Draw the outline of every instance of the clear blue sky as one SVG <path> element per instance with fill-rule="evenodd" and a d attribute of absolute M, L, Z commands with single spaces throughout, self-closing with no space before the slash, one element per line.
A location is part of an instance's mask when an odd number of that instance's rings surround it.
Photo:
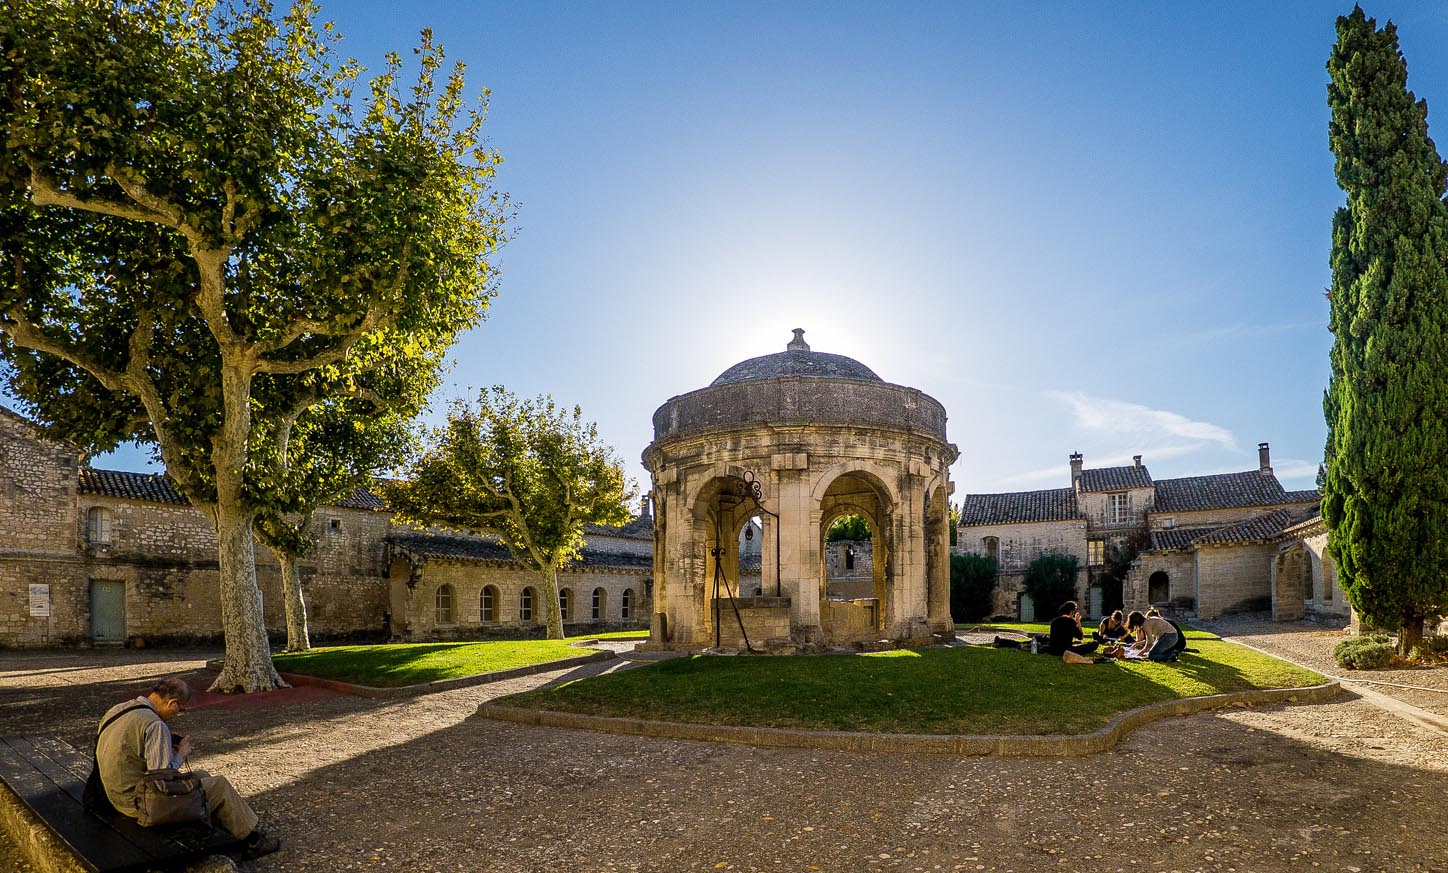
<path fill-rule="evenodd" d="M 1330 215 L 1342 201 L 1327 144 L 1326 59 L 1347 2 L 1215 3 L 470 3 L 459 0 L 324 0 L 323 17 L 337 22 L 346 52 L 376 70 L 386 49 L 408 53 L 425 25 L 468 70 L 469 85 L 493 90 L 487 134 L 506 159 L 499 180 L 519 206 L 514 239 L 500 256 L 501 291 L 485 323 L 456 348 L 456 367 L 437 405 L 456 392 L 492 383 L 582 406 L 641 482 L 652 412 L 669 397 L 701 387 L 739 359 L 781 350 L 797 326 L 816 350 L 855 356 L 887 380 L 920 388 L 943 402 L 961 458 L 954 470 L 958 493 L 1065 487 L 1069 452 L 1083 451 L 1088 467 L 1125 463 L 1140 453 L 1156 478 L 1256 468 L 1256 442 L 1267 440 L 1286 487 L 1311 487 L 1325 434 L 1320 401 L 1328 376 L 1327 287 Z M 1430 101 L 1430 124 L 1448 111 L 1448 4 L 1374 1 L 1367 14 L 1398 23 L 1413 90 Z M 97 464 L 140 469 L 140 455 L 125 451 Z"/>

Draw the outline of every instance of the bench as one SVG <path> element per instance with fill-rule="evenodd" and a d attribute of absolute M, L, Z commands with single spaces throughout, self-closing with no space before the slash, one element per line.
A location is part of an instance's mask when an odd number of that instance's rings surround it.
<path fill-rule="evenodd" d="M 32 736 L 0 738 L 0 821 L 36 868 L 43 871 L 89 871 L 93 873 L 121 873 L 182 867 L 223 852 L 240 849 L 241 842 L 224 831 L 202 826 L 145 829 L 123 814 L 103 819 L 84 808 L 82 799 L 85 782 L 91 768 L 91 759 L 57 738 Z"/>

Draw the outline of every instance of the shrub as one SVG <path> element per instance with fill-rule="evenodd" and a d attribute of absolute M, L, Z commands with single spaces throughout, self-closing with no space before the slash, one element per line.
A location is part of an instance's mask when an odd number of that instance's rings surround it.
<path fill-rule="evenodd" d="M 851 514 L 836 519 L 829 528 L 826 536 L 827 542 L 846 541 L 870 541 L 872 537 L 872 531 L 866 519 L 859 515 Z"/>
<path fill-rule="evenodd" d="M 950 555 L 950 608 L 953 621 L 958 623 L 982 620 L 991 614 L 994 605 L 993 594 L 996 584 L 996 562 L 991 558 L 974 553 Z"/>
<path fill-rule="evenodd" d="M 1434 663 L 1448 661 L 1448 635 L 1428 636 L 1421 639 L 1413 649 L 1412 655 L 1415 660 L 1427 663 Z"/>
<path fill-rule="evenodd" d="M 1079 563 L 1075 555 L 1046 551 L 1037 556 L 1027 567 L 1022 582 L 1023 589 L 1031 595 L 1038 615 L 1054 616 L 1061 604 L 1076 597 L 1076 585 Z"/>
<path fill-rule="evenodd" d="M 1382 632 L 1365 635 L 1355 636 L 1339 642 L 1334 648 L 1332 654 L 1335 661 L 1341 667 L 1358 670 L 1367 669 L 1380 669 L 1388 666 L 1394 656 L 1394 646 L 1390 636 Z"/>

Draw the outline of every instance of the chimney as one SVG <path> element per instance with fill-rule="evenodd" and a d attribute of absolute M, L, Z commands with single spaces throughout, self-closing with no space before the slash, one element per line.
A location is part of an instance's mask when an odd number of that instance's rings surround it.
<path fill-rule="evenodd" d="M 1136 468 L 1140 468 L 1142 465 L 1142 455 L 1133 455 L 1133 466 Z"/>
<path fill-rule="evenodd" d="M 1259 459 L 1259 471 L 1265 475 L 1271 475 L 1273 472 L 1270 462 L 1269 444 L 1265 442 L 1258 443 Z"/>
<path fill-rule="evenodd" d="M 1079 492 L 1081 488 L 1083 457 L 1080 452 L 1075 452 L 1070 455 L 1071 480 L 1073 489 Z"/>
<path fill-rule="evenodd" d="M 640 517 L 650 517 L 651 513 L 650 509 L 651 505 L 651 497 L 645 494 L 640 501 Z"/>

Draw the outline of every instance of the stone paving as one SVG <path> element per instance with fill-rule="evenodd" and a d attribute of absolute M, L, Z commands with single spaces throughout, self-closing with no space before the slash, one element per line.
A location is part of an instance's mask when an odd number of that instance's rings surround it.
<path fill-rule="evenodd" d="M 1409 723 L 1349 694 L 1327 705 L 1233 710 L 1157 722 L 1129 736 L 1112 752 L 1081 759 L 1009 759 L 853 754 L 719 745 L 526 727 L 470 717 L 478 703 L 530 687 L 623 667 L 615 662 L 393 702 L 330 694 L 283 692 L 272 697 L 208 702 L 182 717 L 177 729 L 194 737 L 196 765 L 230 776 L 287 846 L 254 866 L 256 871 L 875 871 L 1280 871 L 1424 871 L 1448 869 L 1448 736 Z M 104 706 L 173 671 L 204 681 L 201 652 L 0 652 L 0 733 L 47 731 L 83 747 Z M 1309 653 L 1330 645 L 1314 625 L 1294 625 L 1274 633 L 1254 628 L 1254 640 Z M 0 838 L 0 870 L 25 869 Z M 1439 671 L 1413 671 L 1424 686 L 1443 677 Z"/>

